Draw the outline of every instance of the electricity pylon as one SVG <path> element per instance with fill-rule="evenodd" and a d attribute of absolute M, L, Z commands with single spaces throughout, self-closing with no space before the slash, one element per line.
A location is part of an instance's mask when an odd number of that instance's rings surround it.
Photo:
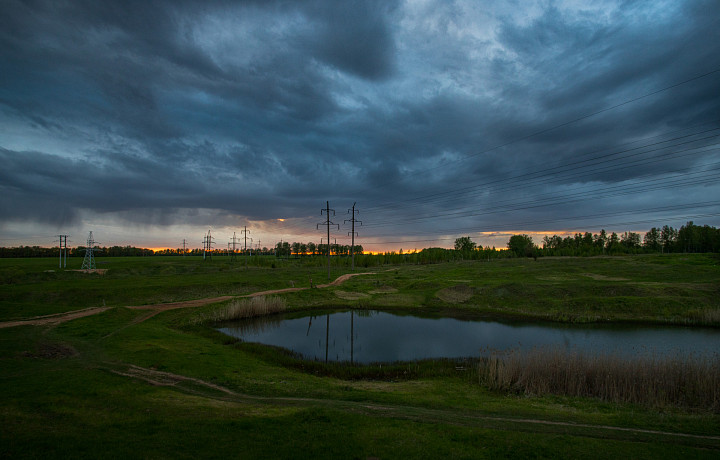
<path fill-rule="evenodd" d="M 352 218 L 344 221 L 344 223 L 351 222 L 352 224 L 352 230 L 348 233 L 352 236 L 351 249 L 350 247 L 351 257 L 351 271 L 354 271 L 354 241 L 356 234 L 355 229 L 355 223 L 358 222 L 362 225 L 362 221 L 355 219 L 355 214 L 360 212 L 355 209 L 356 203 L 354 203 L 351 209 L 347 209 L 349 214 L 352 210 Z"/>
<path fill-rule="evenodd" d="M 237 244 L 236 232 L 233 232 L 233 235 L 231 240 L 232 246 L 231 261 L 235 261 L 236 259 L 236 242 Z"/>
<path fill-rule="evenodd" d="M 248 264 L 248 259 L 247 244 L 249 229 L 248 231 L 246 225 L 242 231 L 240 232 L 244 234 L 244 243 L 245 261 L 246 269 Z M 250 238 L 251 242 L 252 244 L 252 238 Z"/>
<path fill-rule="evenodd" d="M 316 227 L 318 230 L 320 225 L 327 225 L 328 257 L 328 282 L 330 279 L 330 242 L 329 244 L 330 236 L 330 226 L 337 226 L 339 231 L 339 224 L 335 224 L 330 221 L 330 217 L 329 214 L 331 210 L 335 216 L 335 210 L 329 208 L 329 201 L 326 201 L 326 209 L 321 209 L 321 217 L 324 211 L 326 216 L 326 221 L 322 223 L 318 223 Z"/>
<path fill-rule="evenodd" d="M 93 234 L 90 230 L 87 241 L 87 245 L 85 251 L 85 255 L 83 263 L 81 269 L 89 270 L 97 268 L 96 267 L 95 261 L 93 253 L 93 248 L 96 243 L 93 238 Z"/>
<path fill-rule="evenodd" d="M 213 258 L 212 257 L 212 246 L 214 243 L 213 238 L 211 235 L 211 231 L 209 228 L 207 235 L 204 236 L 203 242 L 204 252 L 203 256 L 204 260 Z"/>

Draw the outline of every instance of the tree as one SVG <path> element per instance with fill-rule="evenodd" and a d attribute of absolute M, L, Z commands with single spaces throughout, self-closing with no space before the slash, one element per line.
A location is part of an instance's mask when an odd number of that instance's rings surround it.
<path fill-rule="evenodd" d="M 531 237 L 525 234 L 519 235 L 513 235 L 509 240 L 507 244 L 508 249 L 512 252 L 519 257 L 526 256 L 530 257 L 533 256 L 535 247 L 533 241 Z"/>
<path fill-rule="evenodd" d="M 476 247 L 476 243 L 472 241 L 468 235 L 464 237 L 460 237 L 455 240 L 455 250 L 464 252 L 468 252 L 473 251 Z"/>
<path fill-rule="evenodd" d="M 655 251 L 659 250 L 661 247 L 660 240 L 661 242 L 661 233 L 660 229 L 654 227 L 645 234 L 643 241 L 644 246 L 648 249 Z"/>
<path fill-rule="evenodd" d="M 669 252 L 675 244 L 678 234 L 677 230 L 672 227 L 666 225 L 662 227 L 660 238 L 660 242 L 663 248 L 663 252 Z"/>
<path fill-rule="evenodd" d="M 620 242 L 619 238 L 616 232 L 613 232 L 608 239 L 606 245 L 608 252 L 614 251 L 619 246 Z"/>
<path fill-rule="evenodd" d="M 604 251 L 608 238 L 606 231 L 602 228 L 601 231 L 598 235 L 594 237 L 594 241 L 597 247 Z"/>
<path fill-rule="evenodd" d="M 632 232 L 624 232 L 621 238 L 621 244 L 627 248 L 630 249 L 638 248 L 640 245 L 640 238 L 639 234 Z"/>

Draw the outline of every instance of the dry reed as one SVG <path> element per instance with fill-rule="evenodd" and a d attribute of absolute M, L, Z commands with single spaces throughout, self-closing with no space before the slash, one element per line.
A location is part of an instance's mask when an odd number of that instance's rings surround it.
<path fill-rule="evenodd" d="M 243 299 L 234 299 L 227 305 L 221 308 L 203 314 L 199 322 L 216 322 L 237 320 L 241 319 L 268 315 L 282 312 L 286 310 L 286 303 L 284 299 L 279 297 L 272 297 L 259 296 Z"/>
<path fill-rule="evenodd" d="M 712 357 L 669 357 L 641 356 L 633 358 L 624 358 L 616 355 L 588 354 L 541 348 L 528 351 L 513 351 L 501 355 L 495 354 L 481 361 L 478 371 L 480 383 L 492 389 L 518 392 L 530 395 L 543 395 L 550 394 L 596 398 L 613 403 L 634 403 L 655 407 L 678 407 L 709 410 L 720 413 L 720 356 L 716 354 Z"/>

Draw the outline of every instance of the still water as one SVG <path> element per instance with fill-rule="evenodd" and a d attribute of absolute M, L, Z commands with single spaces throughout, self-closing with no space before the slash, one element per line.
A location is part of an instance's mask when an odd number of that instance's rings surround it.
<path fill-rule="evenodd" d="M 220 331 L 244 341 L 279 346 L 300 354 L 306 359 L 322 361 L 346 361 L 358 363 L 408 361 L 430 358 L 478 357 L 492 350 L 498 351 L 539 347 L 555 347 L 573 352 L 596 353 L 612 353 L 628 357 L 639 355 L 712 357 L 720 352 L 720 330 L 708 328 L 664 327 L 645 327 L 621 325 L 576 325 L 478 320 L 466 320 L 399 315 L 380 311 L 341 311 L 327 314 L 300 316 L 296 313 L 255 318 L 226 324 Z"/>

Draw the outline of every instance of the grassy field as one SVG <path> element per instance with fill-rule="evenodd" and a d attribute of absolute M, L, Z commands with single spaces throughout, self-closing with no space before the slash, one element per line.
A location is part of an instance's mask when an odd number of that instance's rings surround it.
<path fill-rule="evenodd" d="M 0 424 L 0 457 L 203 457 L 278 458 L 514 457 L 661 458 L 687 456 L 715 458 L 720 454 L 720 414 L 710 409 L 603 402 L 596 398 L 553 395 L 537 396 L 480 385 L 475 374 L 455 371 L 453 363 L 438 362 L 397 364 L 390 373 L 378 373 L 372 368 L 333 369 L 300 362 L 277 350 L 240 343 L 214 331 L 209 320 L 237 300 L 193 308 L 169 310 L 152 316 L 135 306 L 298 287 L 326 282 L 326 270 L 292 261 L 274 261 L 259 268 L 219 258 L 207 263 L 197 258 L 98 258 L 98 268 L 107 268 L 105 276 L 58 270 L 52 259 L 0 259 L 0 322 L 102 306 L 111 307 L 98 314 L 54 325 L 0 328 Z M 338 286 L 280 294 L 288 311 L 331 307 L 374 308 L 434 312 L 463 316 L 498 316 L 574 322 L 609 321 L 720 326 L 720 259 L 709 254 L 623 257 L 518 259 L 381 267 Z M 403 365 L 415 372 L 400 378 Z M 333 278 L 346 272 L 333 271 Z"/>

